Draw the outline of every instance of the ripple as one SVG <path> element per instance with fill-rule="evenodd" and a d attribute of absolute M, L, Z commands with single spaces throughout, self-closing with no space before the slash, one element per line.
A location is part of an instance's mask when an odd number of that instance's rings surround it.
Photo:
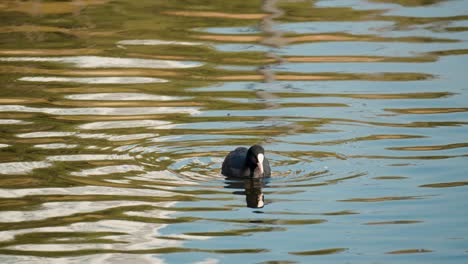
<path fill-rule="evenodd" d="M 221 12 L 199 11 L 166 11 L 165 13 L 170 15 L 181 16 L 193 17 L 214 18 L 232 19 L 249 20 L 257 20 L 263 18 L 267 16 L 267 14 L 261 13 L 231 13 Z"/>
<path fill-rule="evenodd" d="M 174 45 L 191 46 L 204 45 L 204 43 L 196 42 L 173 41 L 160 40 L 152 39 L 136 39 L 134 40 L 122 40 L 117 42 L 118 45 L 152 45 L 150 46 L 157 45 Z"/>
<path fill-rule="evenodd" d="M 395 25 L 395 22 L 391 21 L 375 21 L 326 21 L 300 22 L 296 22 L 282 23 L 277 25 L 278 29 L 283 31 L 294 32 L 300 34 L 308 34 L 345 32 L 353 34 L 372 34 L 382 30 L 382 28 L 387 28 Z"/>
<path fill-rule="evenodd" d="M 142 202 L 120 201 L 102 201 L 98 202 L 94 201 L 92 202 L 85 201 L 81 202 L 51 202 L 42 204 L 40 209 L 37 209 L 33 211 L 3 211 L 0 215 L 0 222 L 7 223 L 13 222 L 34 221 L 55 217 L 71 215 L 79 213 L 93 212 L 116 207 L 128 206 L 143 205 L 152 203 Z"/>
<path fill-rule="evenodd" d="M 118 108 L 100 107 L 92 108 L 94 107 L 82 108 L 43 108 L 27 107 L 20 105 L 0 105 L 0 112 L 23 112 L 42 113 L 56 115 L 122 115 L 127 116 L 131 115 L 154 114 L 178 113 L 195 114 L 199 114 L 200 112 L 198 108 L 192 107 L 122 107 Z"/>
<path fill-rule="evenodd" d="M 180 241 L 163 239 L 156 239 L 154 235 L 158 235 L 158 230 L 165 226 L 160 224 L 121 220 L 102 220 L 98 221 L 72 223 L 67 225 L 36 228 L 32 228 L 18 231 L 10 231 L 2 232 L 2 236 L 13 237 L 16 243 L 25 245 L 24 250 L 27 250 L 31 246 L 33 251 L 50 249 L 51 251 L 72 250 L 78 250 L 84 248 L 80 246 L 93 249 L 105 248 L 109 249 L 111 245 L 112 249 L 132 250 L 158 248 L 166 246 L 173 246 L 180 245 Z M 33 244 L 28 244 L 31 239 L 38 241 L 42 241 L 52 247 L 35 248 Z M 153 215 L 153 217 L 164 217 L 169 213 L 164 211 Z M 106 238 L 106 244 L 98 243 L 95 238 L 102 239 Z M 168 208 L 173 203 L 157 203 Z M 129 233 L 134 235 L 129 237 Z"/>
<path fill-rule="evenodd" d="M 20 134 L 16 135 L 17 137 L 24 138 L 40 138 L 59 137 L 65 137 L 72 136 L 78 133 L 74 132 L 54 132 L 50 131 L 50 132 L 45 131 L 43 132 L 35 132 Z"/>
<path fill-rule="evenodd" d="M 440 1 L 440 3 L 436 5 L 423 6 L 403 7 L 390 9 L 385 15 L 394 16 L 409 17 L 413 18 L 418 17 L 425 18 L 448 17 L 453 17 L 454 19 L 458 16 L 466 16 L 466 3 L 463 1 Z"/>
<path fill-rule="evenodd" d="M 400 114 L 415 114 L 419 115 L 424 114 L 442 114 L 453 113 L 464 112 L 468 112 L 468 108 L 463 108 L 459 107 L 461 108 L 421 108 L 401 109 L 386 109 L 384 110 Z"/>
<path fill-rule="evenodd" d="M 422 197 L 418 196 L 395 196 L 393 197 L 387 197 L 367 198 L 354 198 L 342 200 L 338 200 L 341 202 L 381 202 L 392 201 L 407 200 L 422 199 Z"/>
<path fill-rule="evenodd" d="M 17 62 L 57 62 L 61 63 L 72 64 L 76 67 L 81 68 L 159 68 L 167 69 L 180 68 L 187 68 L 198 67 L 204 64 L 197 62 L 188 62 L 169 60 L 161 60 L 130 58 L 101 57 L 97 56 L 77 56 L 75 57 L 12 57 L 0 58 L 0 61 Z"/>
<path fill-rule="evenodd" d="M 155 255 L 175 253 L 186 253 L 201 252 L 215 254 L 257 254 L 270 252 L 269 250 L 264 248 L 245 248 L 223 249 L 205 249 L 176 247 L 163 247 L 159 246 L 154 248 L 146 249 L 127 250 L 123 249 L 110 249 L 102 245 L 95 243 L 96 244 L 74 245 L 52 244 L 27 244 L 9 247 L 0 250 L 0 254 L 15 255 L 26 255 L 40 257 L 63 257 L 80 255 L 99 254 L 99 256 L 106 256 L 106 254 L 113 254 L 114 256 L 117 254 L 151 254 Z M 111 257 L 112 263 L 115 263 L 115 259 Z M 117 261 L 121 261 L 120 257 Z M 133 262 L 135 258 L 131 258 Z M 154 256 L 151 260 L 154 261 Z"/>
<path fill-rule="evenodd" d="M 164 83 L 169 81 L 167 80 L 158 78 L 146 77 L 43 77 L 37 76 L 39 77 L 24 77 L 17 79 L 21 81 L 36 82 L 69 82 L 93 84 L 134 84 L 157 83 Z"/>
<path fill-rule="evenodd" d="M 75 155 L 61 155 L 51 156 L 47 157 L 47 160 L 52 161 L 86 161 L 107 160 L 131 160 L 134 158 L 130 156 L 125 154 L 123 155 L 112 154 L 108 155 L 104 154 L 77 154 Z"/>
<path fill-rule="evenodd" d="M 409 177 L 401 176 L 380 176 L 376 177 L 373 177 L 373 179 L 380 180 L 401 180 L 406 179 Z"/>
<path fill-rule="evenodd" d="M 326 255 L 340 253 L 345 251 L 349 249 L 345 248 L 330 248 L 328 249 L 324 249 L 307 251 L 289 252 L 289 254 L 296 255 Z"/>
<path fill-rule="evenodd" d="M 189 97 L 166 96 L 157 95 L 140 93 L 94 93 L 90 94 L 78 94 L 68 95 L 64 98 L 75 100 L 87 100 L 110 101 L 128 101 L 132 100 L 139 101 L 162 101 L 181 100 L 186 99 Z"/>
<path fill-rule="evenodd" d="M 426 151 L 443 150 L 460 148 L 464 148 L 468 147 L 468 143 L 456 143 L 452 144 L 441 145 L 425 146 L 416 146 L 396 147 L 392 147 L 386 148 L 390 150 L 409 151 Z"/>
<path fill-rule="evenodd" d="M 126 177 L 127 179 L 143 181 L 159 181 L 172 182 L 176 182 L 185 183 L 182 177 L 181 179 L 180 176 L 168 170 L 163 170 L 165 171 L 151 171 L 144 174 L 138 175 L 136 176 Z"/>
<path fill-rule="evenodd" d="M 55 143 L 54 143 L 50 143 L 52 144 L 38 144 L 34 145 L 35 148 L 48 149 L 69 149 L 78 147 L 78 145 L 74 144 Z"/>
<path fill-rule="evenodd" d="M 221 222 L 236 223 L 257 224 L 279 225 L 310 225 L 321 224 L 327 222 L 327 220 L 321 219 L 212 219 L 206 218 L 206 220 L 217 221 Z"/>
<path fill-rule="evenodd" d="M 104 195 L 110 196 L 115 195 L 119 197 L 123 196 L 148 197 L 167 197 L 175 195 L 168 191 L 140 188 L 123 188 L 100 186 L 82 186 L 84 187 L 52 188 L 38 188 L 16 189 L 0 189 L 0 197 L 5 198 L 16 198 L 35 195 L 39 195 L 43 196 L 50 195 Z"/>
<path fill-rule="evenodd" d="M 146 169 L 142 166 L 132 165 L 116 165 L 114 166 L 107 166 L 96 168 L 90 169 L 86 169 L 79 172 L 72 172 L 71 175 L 76 176 L 107 175 L 117 173 L 123 173 L 133 171 L 143 171 Z"/>
<path fill-rule="evenodd" d="M 452 182 L 436 183 L 420 185 L 419 187 L 434 188 L 444 188 L 457 187 L 464 186 L 468 185 L 468 182 L 466 181 L 463 181 L 459 182 Z"/>
<path fill-rule="evenodd" d="M 270 227 L 257 227 L 255 228 L 240 229 L 230 230 L 225 230 L 217 232 L 209 232 L 211 231 L 205 232 L 190 232 L 184 233 L 185 235 L 196 236 L 207 236 L 211 237 L 218 236 L 238 236 L 249 235 L 253 233 L 262 232 L 284 231 L 286 230 L 286 228 Z"/>
<path fill-rule="evenodd" d="M 55 15 L 60 15 L 65 16 L 77 12 L 84 7 L 83 5 L 70 2 L 49 2 L 41 3 L 41 5 L 36 6 L 29 2 L 14 2 L 12 3 L 8 3 L 8 5 L 2 5 L 2 8 L 4 8 L 10 12 L 19 12 L 35 16 L 42 15 L 40 16 Z M 103 5 L 106 2 L 99 0 L 89 0 L 86 5 L 93 6 Z M 46 26 L 38 27 L 33 27 L 34 29 L 41 28 L 45 31 L 50 28 L 55 28 Z M 64 29 L 59 32 L 67 32 Z"/>
<path fill-rule="evenodd" d="M 44 131 L 42 132 L 37 132 L 25 133 L 16 135 L 17 137 L 24 138 L 41 138 L 64 137 L 69 137 L 74 136 L 78 138 L 89 139 L 105 139 L 111 141 L 123 141 L 143 139 L 155 137 L 159 134 L 149 133 L 142 133 L 130 134 L 116 135 L 101 133 L 85 133 L 71 132 L 49 131 Z M 55 144 L 48 144 L 36 145 L 37 147 L 41 148 L 70 148 L 77 145 L 69 144 L 61 144 L 57 143 Z"/>
<path fill-rule="evenodd" d="M 139 134 L 120 135 L 112 135 L 109 137 L 108 138 L 109 141 L 124 141 L 133 140 L 144 139 L 153 137 L 157 136 L 157 134 L 147 133 L 141 133 Z M 80 136 L 82 136 L 81 134 Z"/>
<path fill-rule="evenodd" d="M 123 135 L 112 135 L 100 133 L 93 134 L 89 133 L 80 133 L 76 135 L 78 138 L 89 139 L 87 138 L 96 139 L 105 139 L 111 141 L 124 141 L 133 140 L 144 139 L 153 137 L 157 136 L 157 134 L 149 133 L 142 133 Z"/>
<path fill-rule="evenodd" d="M 52 164 L 48 162 L 42 161 L 38 161 L 36 162 L 18 162 L 0 163 L 0 174 L 27 174 L 31 172 L 35 169 L 42 168 L 46 168 L 52 166 Z"/>
<path fill-rule="evenodd" d="M 424 221 L 416 220 L 397 220 L 393 221 L 387 221 L 375 222 L 371 222 L 363 223 L 366 225 L 392 225 L 409 224 L 414 224 L 421 223 Z"/>
<path fill-rule="evenodd" d="M 0 63 L 4 81 L 0 97 L 0 165 L 43 161 L 47 168 L 27 167 L 22 175 L 0 173 L 0 229 L 0 262 L 144 263 L 185 263 L 232 262 L 275 263 L 311 262 L 313 257 L 330 262 L 347 262 L 352 254 L 358 262 L 397 257 L 400 262 L 423 262 L 434 255 L 410 254 L 433 249 L 442 262 L 449 262 L 467 250 L 459 222 L 465 218 L 463 195 L 468 185 L 463 176 L 466 147 L 466 95 L 467 17 L 431 17 L 442 2 L 444 10 L 467 5 L 444 0 L 419 1 L 397 0 L 291 1 L 268 0 L 260 1 L 203 1 L 197 5 L 175 1 L 132 1 L 89 9 L 86 1 L 21 3 L 32 16 L 0 11 L 5 16 Z M 267 181 L 232 181 L 219 174 L 224 155 L 237 146 L 248 146 L 258 143 L 265 145 L 273 174 Z M 55 5 L 73 6 L 75 12 L 55 17 L 43 16 L 41 11 Z M 388 16 L 390 9 L 422 13 L 404 17 Z M 263 201 L 264 208 L 251 209 L 252 200 Z M 77 27 L 59 26 L 47 22 L 58 20 Z M 34 123 L 24 126 L 9 120 Z M 392 248 L 394 241 L 407 241 Z"/>
<path fill-rule="evenodd" d="M 348 215 L 359 214 L 358 212 L 347 210 L 341 210 L 343 211 L 330 212 L 322 213 L 322 215 L 334 216 L 343 215 Z"/>
<path fill-rule="evenodd" d="M 425 253 L 429 253 L 434 251 L 427 249 L 402 249 L 404 250 L 399 250 L 387 252 L 384 254 L 410 254 Z"/>
<path fill-rule="evenodd" d="M 32 122 L 22 121 L 24 120 L 8 119 L 0 119 L 0 125 L 19 125 L 32 124 Z"/>
<path fill-rule="evenodd" d="M 83 124 L 78 127 L 82 129 L 93 130 L 107 129 L 126 128 L 150 127 L 156 127 L 170 124 L 171 123 L 166 121 L 152 120 L 133 120 L 129 121 L 110 121 L 98 122 Z"/>

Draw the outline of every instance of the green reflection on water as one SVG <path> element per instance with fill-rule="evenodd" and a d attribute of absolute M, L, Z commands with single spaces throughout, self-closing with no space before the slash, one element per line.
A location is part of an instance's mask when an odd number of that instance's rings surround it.
<path fill-rule="evenodd" d="M 318 7 L 319 1 L 101 1 L 7 1 L 0 4 L 0 57 L 5 58 L 27 57 L 30 61 L 0 61 L 0 145 L 0 213 L 0 230 L 8 239 L 0 241 L 0 255 L 65 258 L 72 256 L 116 254 L 171 254 L 175 264 L 181 255 L 209 254 L 222 264 L 224 254 L 251 254 L 253 262 L 274 263 L 266 259 L 284 259 L 283 263 L 306 262 L 310 256 L 345 258 L 351 253 L 385 255 L 440 252 L 448 256 L 467 245 L 463 239 L 451 249 L 439 240 L 453 235 L 466 236 L 458 227 L 466 225 L 461 218 L 464 196 L 463 162 L 466 157 L 466 115 L 464 77 L 456 71 L 458 64 L 442 64 L 446 57 L 463 60 L 468 49 L 464 48 L 467 16 L 428 17 L 387 15 L 384 9 L 367 10 L 349 7 Z M 267 203 L 262 210 L 251 211 L 245 208 L 245 188 L 231 188 L 218 173 L 223 156 L 235 146 L 246 146 L 263 142 L 274 168 L 272 180 L 261 185 Z M 402 54 L 366 55 L 327 56 L 285 55 L 283 51 L 300 44 L 311 50 L 314 43 L 345 43 L 349 42 L 371 43 L 383 49 L 390 43 L 401 43 Z M 88 67 L 57 61 L 34 61 L 30 58 L 56 58 L 92 56 L 98 60 L 109 57 L 200 63 L 197 67 L 156 69 L 127 65 Z M 370 33 L 361 34 L 354 24 L 347 32 L 309 33 L 281 32 L 268 24 L 273 20 L 280 23 L 307 22 L 312 29 L 315 22 L 391 22 L 391 28 L 369 29 Z M 349 62 L 365 65 L 369 72 L 354 73 L 351 65 L 346 72 L 282 71 L 281 66 L 287 63 L 338 63 L 346 66 Z M 124 84 L 75 83 L 72 78 L 147 77 L 165 79 L 166 83 Z M 438 66 L 430 72 L 416 67 L 409 72 L 375 72 L 372 67 L 375 62 Z M 176 100 L 148 100 L 88 99 L 105 94 L 130 93 L 138 96 L 164 96 L 181 97 Z M 450 1 L 373 1 L 423 9 Z M 28 82 L 23 77 L 62 77 L 70 80 L 58 82 Z M 441 46 L 424 53 L 413 49 L 414 44 Z M 384 34 L 392 31 L 409 33 L 405 36 L 391 37 Z M 206 33 L 209 28 L 225 28 L 226 33 Z M 370 243 L 369 248 L 355 242 L 354 237 Z M 270 13 L 267 4 L 277 6 L 279 13 Z M 134 231 L 145 226 L 148 238 Z M 437 206 L 443 213 L 420 209 Z M 69 95 L 86 95 L 83 101 Z M 407 241 L 396 248 L 393 241 Z M 442 216 L 457 220 L 458 226 Z M 246 261 L 232 256 L 232 262 Z M 63 214 L 53 213 L 56 205 Z M 153 125 L 163 120 L 167 126 Z M 225 89 L 229 82 L 235 90 Z M 401 158 L 409 163 L 397 164 Z"/>

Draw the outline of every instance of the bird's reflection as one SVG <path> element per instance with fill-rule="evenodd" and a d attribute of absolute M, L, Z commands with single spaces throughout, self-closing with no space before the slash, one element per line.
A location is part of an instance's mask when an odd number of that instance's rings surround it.
<path fill-rule="evenodd" d="M 247 207 L 252 208 L 263 208 L 265 204 L 263 191 L 262 190 L 266 185 L 266 179 L 260 178 L 253 178 L 243 179 L 227 177 L 226 180 L 226 184 L 225 188 L 234 189 L 239 189 L 233 192 L 234 194 L 245 195 Z"/>

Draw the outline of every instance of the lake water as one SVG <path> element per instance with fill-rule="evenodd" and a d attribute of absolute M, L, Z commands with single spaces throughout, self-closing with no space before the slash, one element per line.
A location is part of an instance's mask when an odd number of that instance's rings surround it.
<path fill-rule="evenodd" d="M 2 1 L 0 5 L 0 263 L 369 263 L 468 263 L 468 0 L 445 0 L 241 1 L 157 1 L 91 0 L 61 1 Z M 249 146 L 261 142 L 272 167 L 272 178 L 267 181 L 227 181 L 219 172 L 225 154 L 239 146 Z"/>

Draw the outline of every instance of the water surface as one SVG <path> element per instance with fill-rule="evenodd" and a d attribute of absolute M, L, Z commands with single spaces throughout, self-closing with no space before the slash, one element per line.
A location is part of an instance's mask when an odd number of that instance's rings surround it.
<path fill-rule="evenodd" d="M 468 81 L 467 73 L 468 2 L 436 0 L 256 1 L 5 1 L 1 3 L 0 54 L 0 263 L 314 263 L 465 263 L 468 259 L 467 169 Z M 264 145 L 274 173 L 269 181 L 233 181 L 220 175 L 221 162 L 229 150 L 258 143 Z"/>

